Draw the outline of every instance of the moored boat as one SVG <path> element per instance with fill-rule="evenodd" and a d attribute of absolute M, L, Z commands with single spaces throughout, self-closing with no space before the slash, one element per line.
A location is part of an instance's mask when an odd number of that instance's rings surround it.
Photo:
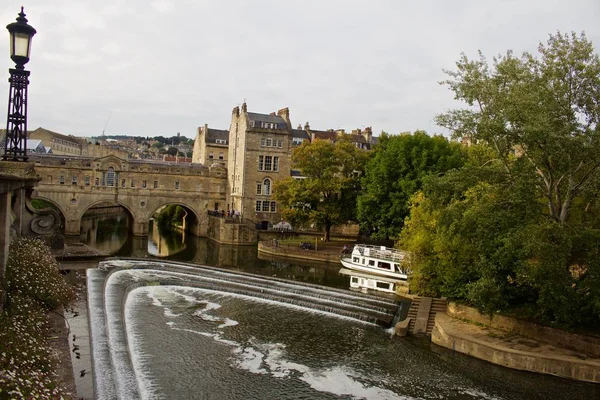
<path fill-rule="evenodd" d="M 407 253 L 400 250 L 383 246 L 378 246 L 362 244 L 356 244 L 350 253 L 340 255 L 340 261 L 345 268 L 382 276 L 386 276 L 402 280 L 406 280 L 411 272 L 407 261 Z"/>

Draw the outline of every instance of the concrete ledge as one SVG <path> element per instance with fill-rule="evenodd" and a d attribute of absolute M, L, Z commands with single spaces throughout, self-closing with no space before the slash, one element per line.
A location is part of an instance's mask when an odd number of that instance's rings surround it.
<path fill-rule="evenodd" d="M 595 383 L 600 383 L 600 359 L 585 359 L 585 356 L 575 354 L 568 350 L 554 347 L 527 339 L 529 349 L 523 348 L 524 340 L 512 338 L 508 339 L 502 336 L 507 332 L 498 331 L 453 319 L 447 315 L 438 313 L 435 320 L 435 325 L 432 335 L 432 342 L 449 349 L 500 365 L 515 369 L 548 374 L 571 379 Z"/>
<path fill-rule="evenodd" d="M 473 322 L 505 331 L 509 331 L 528 338 L 567 348 L 593 357 L 600 358 L 600 338 L 582 335 L 562 330 L 536 324 L 531 322 L 497 314 L 491 316 L 487 315 L 482 315 L 477 309 L 455 303 L 449 303 L 447 309 L 447 314 L 452 317 Z"/>

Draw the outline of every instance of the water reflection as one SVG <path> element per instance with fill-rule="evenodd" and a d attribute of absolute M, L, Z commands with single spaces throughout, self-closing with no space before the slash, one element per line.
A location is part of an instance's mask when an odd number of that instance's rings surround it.
<path fill-rule="evenodd" d="M 148 245 L 147 249 L 149 254 L 158 257 L 166 257 L 173 256 L 186 250 L 186 235 L 185 231 L 176 229 L 166 229 L 159 227 L 158 223 L 151 219 L 149 225 Z"/>
<path fill-rule="evenodd" d="M 176 230 L 159 230 L 158 225 L 150 221 L 148 237 L 133 236 L 129 230 L 128 215 L 124 212 L 121 214 L 90 217 L 85 219 L 85 229 L 82 221 L 82 242 L 90 246 L 103 251 L 113 256 L 144 258 L 145 257 L 154 257 L 202 265 L 217 266 L 251 273 L 347 289 L 349 285 L 349 278 L 338 273 L 340 266 L 336 264 L 316 263 L 291 263 L 285 260 L 273 258 L 259 258 L 256 246 L 244 246 L 220 245 L 206 238 L 201 238 Z"/>
<path fill-rule="evenodd" d="M 81 238 L 83 242 L 105 253 L 112 254 L 117 254 L 128 239 L 129 225 L 129 218 L 125 212 L 115 213 L 105 215 L 84 215 L 81 222 Z"/>

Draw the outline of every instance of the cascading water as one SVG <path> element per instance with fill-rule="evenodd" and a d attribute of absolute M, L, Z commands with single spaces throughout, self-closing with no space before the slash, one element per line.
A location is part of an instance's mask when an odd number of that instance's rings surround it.
<path fill-rule="evenodd" d="M 575 399 L 591 387 L 552 378 L 529 374 L 530 381 L 544 384 L 531 387 L 520 384 L 531 396 L 516 395 L 513 382 L 507 396 L 505 381 L 517 382 L 522 373 L 508 370 L 457 355 L 446 362 L 420 341 L 390 338 L 379 325 L 390 324 L 397 306 L 393 301 L 357 293 L 262 277 L 213 268 L 142 260 L 113 260 L 101 264 L 101 269 L 88 270 L 88 294 L 96 398 L 228 399 L 314 399 L 353 398 L 380 399 L 443 398 L 457 399 L 492 398 L 504 399 L 543 398 L 558 389 Z M 456 369 L 457 360 L 466 364 Z M 440 354 L 446 358 L 449 353 L 442 350 Z"/>

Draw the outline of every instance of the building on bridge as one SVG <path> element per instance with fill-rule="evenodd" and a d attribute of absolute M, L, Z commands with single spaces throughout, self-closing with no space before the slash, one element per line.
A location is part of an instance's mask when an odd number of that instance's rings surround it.
<path fill-rule="evenodd" d="M 347 134 L 342 130 L 331 130 L 321 131 L 311 129 L 308 123 L 295 129 L 292 126 L 288 107 L 269 114 L 254 113 L 247 110 L 247 104 L 243 103 L 241 107 L 235 107 L 232 111 L 229 131 L 210 129 L 206 126 L 199 128 L 194 147 L 193 162 L 203 163 L 209 165 L 215 162 L 225 162 L 227 166 L 227 197 L 225 206 L 228 211 L 239 211 L 248 220 L 254 221 L 262 230 L 281 221 L 278 205 L 273 196 L 273 188 L 275 183 L 293 176 L 298 177 L 297 171 L 292 171 L 291 158 L 293 149 L 306 141 L 323 140 L 335 141 L 341 135 L 348 135 L 353 143 L 359 148 L 369 150 L 375 141 L 370 127 Z"/>

